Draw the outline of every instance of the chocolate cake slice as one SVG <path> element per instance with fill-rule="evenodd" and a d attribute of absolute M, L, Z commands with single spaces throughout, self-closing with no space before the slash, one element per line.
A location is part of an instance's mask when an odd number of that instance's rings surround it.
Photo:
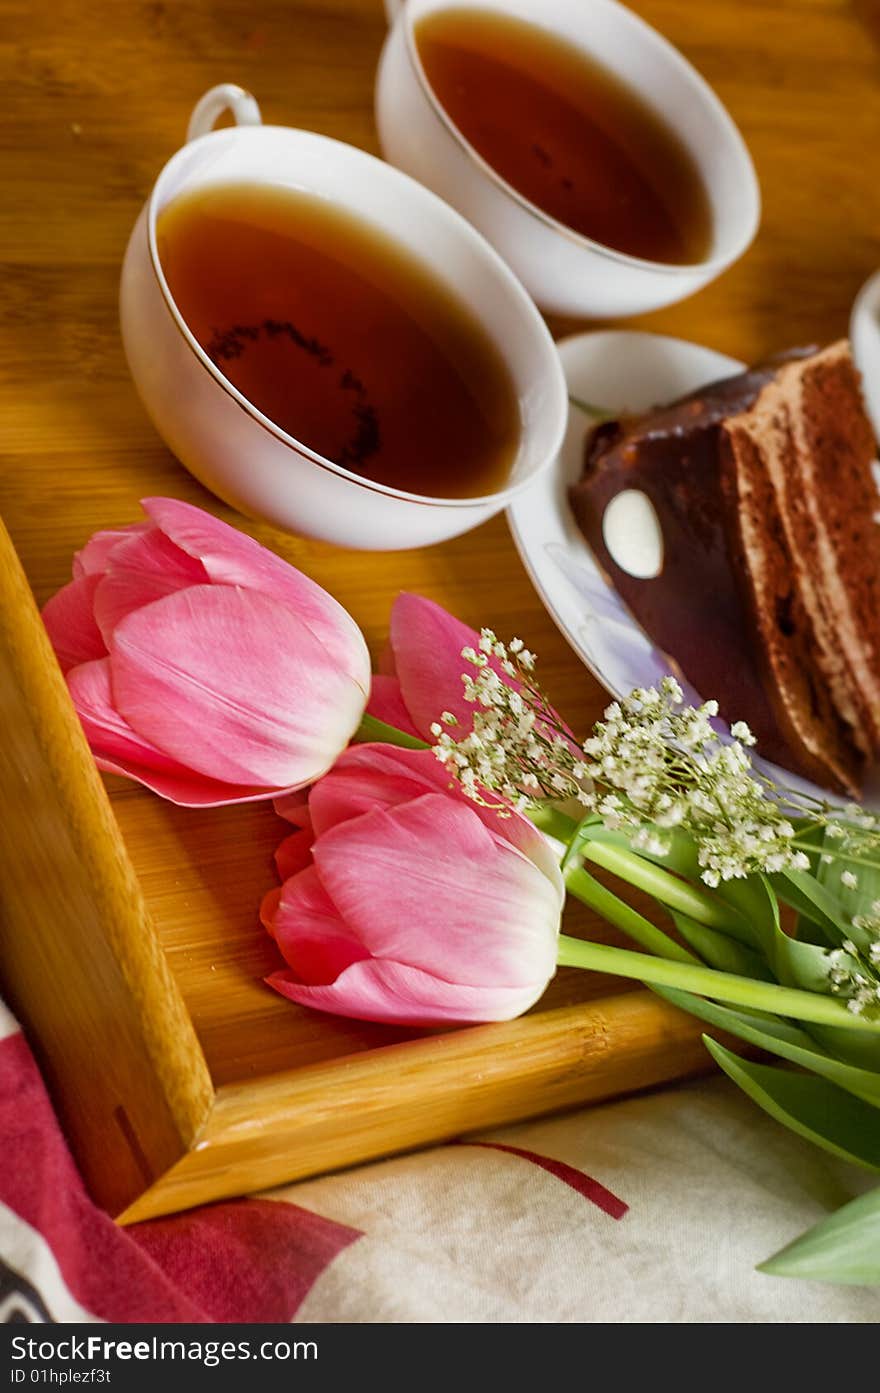
<path fill-rule="evenodd" d="M 846 342 L 819 351 L 803 349 L 704 388 L 666 407 L 599 426 L 588 438 L 583 478 L 569 491 L 572 509 L 601 566 L 644 629 L 704 697 L 717 697 L 724 717 L 748 721 L 765 756 L 830 788 L 857 796 L 866 765 L 880 755 L 880 501 L 871 468 L 877 449 Z M 637 490 L 650 500 L 662 534 L 662 569 L 652 579 L 630 574 L 610 552 L 602 522 L 609 502 L 625 490 Z"/>

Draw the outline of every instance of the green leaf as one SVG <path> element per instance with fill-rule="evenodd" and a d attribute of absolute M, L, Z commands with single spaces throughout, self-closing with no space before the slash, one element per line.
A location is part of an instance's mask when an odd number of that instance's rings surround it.
<path fill-rule="evenodd" d="M 745 1060 L 705 1035 L 704 1042 L 711 1055 L 728 1076 L 754 1101 L 779 1122 L 831 1153 L 872 1170 L 880 1170 L 880 1115 L 877 1110 L 824 1078 L 814 1075 L 797 1073 Z"/>
<path fill-rule="evenodd" d="M 840 865 L 826 866 L 820 860 L 816 877 L 804 872 L 789 871 L 771 878 L 780 898 L 800 911 L 799 933 L 804 941 L 803 922 L 811 923 L 830 945 L 837 946 L 848 938 L 865 947 L 869 937 L 853 925 L 851 919 L 854 914 L 868 911 L 874 899 L 880 897 L 880 874 L 865 866 L 858 869 L 859 887 L 856 891 L 848 890 L 840 882 Z M 858 1033 L 844 1028 L 817 1026 L 810 1031 L 820 1045 L 857 1066 L 871 1069 L 880 1068 L 880 1050 Z"/>
<path fill-rule="evenodd" d="M 585 842 L 589 837 L 591 828 L 599 823 L 598 814 L 592 813 L 585 816 L 577 823 L 568 839 L 565 851 L 560 864 L 563 876 L 579 857 Z"/>
<path fill-rule="evenodd" d="M 733 881 L 721 886 L 718 892 L 748 923 L 752 942 L 763 956 L 770 970 L 769 975 L 781 984 L 826 996 L 830 995 L 827 947 L 790 937 L 781 927 L 776 885 L 779 878 L 756 874 L 745 879 Z M 880 1045 L 870 1040 L 863 1045 L 855 1039 L 856 1032 L 843 1027 L 818 1028 L 814 1032 L 821 1043 L 849 1058 L 854 1063 L 872 1069 L 880 1066 Z M 816 887 L 823 897 L 822 887 Z"/>
<path fill-rule="evenodd" d="M 728 893 L 734 896 L 744 916 L 748 914 L 750 926 L 775 978 L 784 985 L 795 986 L 805 990 L 829 994 L 827 950 L 813 944 L 800 942 L 784 932 L 781 927 L 777 896 L 767 876 L 755 873 L 746 880 L 731 883 Z"/>
<path fill-rule="evenodd" d="M 745 942 L 761 950 L 770 961 L 771 954 L 767 952 L 768 945 L 772 945 L 775 933 L 779 926 L 778 904 L 774 893 L 764 877 L 753 875 L 743 879 L 734 879 L 720 884 L 715 892 L 738 916 L 743 928 L 741 936 Z"/>
<path fill-rule="evenodd" d="M 610 923 L 619 928 L 648 952 L 663 958 L 695 964 L 698 960 L 683 946 L 672 939 L 591 875 L 583 867 L 575 865 L 564 872 L 567 890 L 582 902 L 594 909 Z"/>
<path fill-rule="evenodd" d="M 880 1040 L 851 1029 L 825 1025 L 820 1023 L 809 1026 L 810 1033 L 821 1048 L 847 1062 L 855 1067 L 871 1071 L 880 1071 Z"/>
<path fill-rule="evenodd" d="M 421 749 L 429 748 L 428 743 L 418 737 L 402 731 L 364 712 L 360 725 L 352 738 L 354 743 L 380 742 L 404 748 Z"/>
<path fill-rule="evenodd" d="M 770 1275 L 858 1285 L 880 1284 L 880 1187 L 851 1201 L 760 1265 L 758 1270 Z"/>
<path fill-rule="evenodd" d="M 734 937 L 706 926 L 677 911 L 669 910 L 680 934 L 709 966 L 724 971 L 765 981 L 772 980 L 772 974 L 763 958 L 757 953 Z"/>
<path fill-rule="evenodd" d="M 841 862 L 826 864 L 819 860 L 817 878 L 822 886 L 834 899 L 838 905 L 841 918 L 846 927 L 846 935 L 863 951 L 867 951 L 872 941 L 871 935 L 853 924 L 853 919 L 861 916 L 870 917 L 872 905 L 880 899 L 880 870 L 863 864 L 843 865 L 856 874 L 857 884 L 855 888 L 844 886 L 841 881 Z M 835 844 L 826 836 L 826 843 L 830 849 Z"/>
<path fill-rule="evenodd" d="M 674 989 L 653 987 L 656 993 L 681 1009 L 760 1048 L 822 1076 L 875 1108 L 880 1108 L 880 1073 L 843 1062 L 818 1046 L 808 1032 L 782 1018 L 729 1008 Z"/>
<path fill-rule="evenodd" d="M 806 871 L 786 870 L 770 877 L 770 883 L 781 901 L 789 905 L 822 930 L 830 946 L 838 946 L 844 937 L 849 936 L 850 925 L 846 923 L 840 906 L 835 898 L 823 884 Z"/>
<path fill-rule="evenodd" d="M 581 854 L 631 885 L 650 894 L 664 906 L 676 909 L 703 923 L 726 931 L 731 922 L 739 920 L 736 913 L 698 881 L 693 883 L 669 867 L 667 858 L 648 857 L 631 847 L 626 838 L 593 825 L 582 828 L 581 836 Z"/>
<path fill-rule="evenodd" d="M 641 850 L 633 854 L 693 881 L 700 881 L 700 873 L 696 843 L 693 836 L 680 828 L 671 830 L 663 829 L 661 834 L 668 845 L 668 851 L 661 856 Z M 583 839 L 600 842 L 629 851 L 633 851 L 628 834 L 607 828 L 598 817 L 594 817 Z"/>

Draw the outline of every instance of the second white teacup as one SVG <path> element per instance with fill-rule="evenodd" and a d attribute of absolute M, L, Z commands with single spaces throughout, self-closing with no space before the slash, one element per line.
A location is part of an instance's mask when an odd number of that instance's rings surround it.
<path fill-rule="evenodd" d="M 614 0 L 402 0 L 385 0 L 391 28 L 383 52 L 376 83 L 376 116 L 383 153 L 391 163 L 423 182 L 465 215 L 494 245 L 545 311 L 595 317 L 629 315 L 649 311 L 678 301 L 713 280 L 745 251 L 756 233 L 760 215 L 760 194 L 752 162 L 738 129 L 713 91 L 681 54 L 646 23 Z M 479 155 L 453 122 L 433 92 L 420 59 L 415 29 L 421 19 L 441 10 L 492 12 L 532 23 L 562 39 L 635 91 L 685 145 L 703 182 L 711 206 L 713 235 L 706 256 L 695 265 L 656 263 L 609 248 L 562 224 L 524 197 Z"/>

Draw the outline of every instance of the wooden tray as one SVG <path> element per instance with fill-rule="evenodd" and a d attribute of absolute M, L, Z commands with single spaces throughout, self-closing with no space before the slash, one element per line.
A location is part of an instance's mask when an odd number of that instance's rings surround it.
<path fill-rule="evenodd" d="M 348 1022 L 293 1007 L 261 984 L 275 951 L 255 919 L 261 893 L 273 882 L 269 858 L 285 827 L 267 805 L 198 812 L 174 808 L 134 787 L 113 780 L 113 809 L 91 757 L 6 529 L 0 531 L 0 855 L 2 988 L 34 1042 L 79 1164 L 96 1199 L 127 1222 L 267 1186 L 538 1112 L 657 1083 L 706 1066 L 699 1025 L 641 991 L 611 995 L 592 1003 L 559 1005 L 577 991 L 588 995 L 608 985 L 583 973 L 562 977 L 540 1009 L 524 1020 L 433 1036 Z"/>

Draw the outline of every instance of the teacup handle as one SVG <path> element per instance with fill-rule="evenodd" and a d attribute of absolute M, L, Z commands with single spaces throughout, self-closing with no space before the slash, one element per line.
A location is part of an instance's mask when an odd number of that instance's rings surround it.
<path fill-rule="evenodd" d="M 210 132 L 219 116 L 226 110 L 231 110 L 236 125 L 260 125 L 262 121 L 260 110 L 254 97 L 238 85 L 226 83 L 214 87 L 204 94 L 193 109 L 188 125 L 186 138 L 187 143 Z"/>
<path fill-rule="evenodd" d="M 389 27 L 392 25 L 403 8 L 405 0 L 384 0 L 386 16 Z"/>

